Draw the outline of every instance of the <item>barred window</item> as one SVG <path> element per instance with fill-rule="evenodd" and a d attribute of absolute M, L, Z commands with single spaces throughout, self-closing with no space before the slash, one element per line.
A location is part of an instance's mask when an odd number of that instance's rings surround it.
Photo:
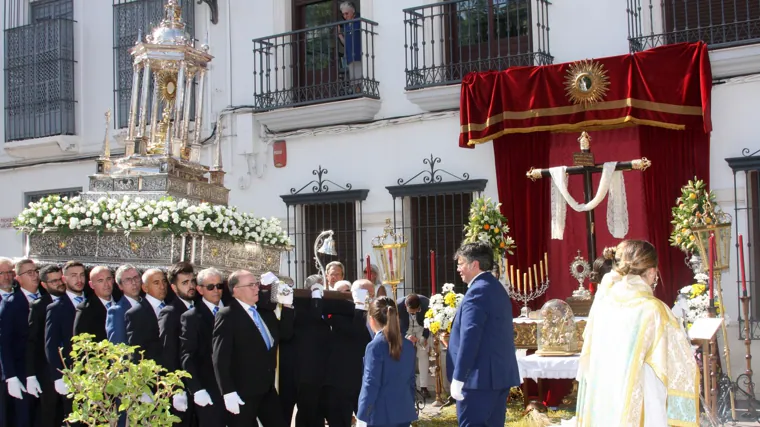
<path fill-rule="evenodd" d="M 5 141 L 11 141 L 59 135 L 75 135 L 74 49 L 73 0 L 38 0 L 29 2 L 22 0 L 5 0 Z"/>
<path fill-rule="evenodd" d="M 129 51 L 141 36 L 143 41 L 145 36 L 151 32 L 152 28 L 160 24 L 164 14 L 165 0 L 114 0 L 113 9 L 114 83 L 115 121 L 117 128 L 126 128 L 128 123 L 133 74 L 133 61 Z M 195 37 L 194 28 L 194 0 L 178 0 L 182 10 L 182 17 L 186 25 L 186 31 L 193 38 Z M 195 89 L 190 99 L 190 117 L 194 116 L 195 101 L 194 103 Z M 148 117 L 152 114 L 148 105 Z M 150 89 L 152 93 L 152 81 Z"/>
<path fill-rule="evenodd" d="M 73 188 L 57 189 L 40 191 L 28 192 L 24 193 L 24 205 L 25 207 L 32 203 L 37 202 L 43 198 L 48 196 L 55 195 L 71 198 L 79 196 L 82 191 L 82 187 Z"/>
<path fill-rule="evenodd" d="M 344 187 L 322 178 L 328 171 L 321 168 L 312 172 L 320 178 L 308 183 L 299 190 L 291 189 L 291 193 L 280 196 L 286 205 L 287 212 L 285 226 L 291 238 L 293 249 L 286 254 L 287 275 L 292 278 L 297 289 L 303 287 L 304 280 L 310 275 L 319 273 L 314 257 L 314 247 L 320 234 L 324 231 L 332 230 L 337 256 L 319 254 L 320 261 L 324 267 L 331 261 L 340 261 L 345 267 L 344 276 L 346 280 L 353 281 L 361 277 L 363 235 L 362 204 L 370 190 L 353 190 L 349 183 Z M 338 191 L 330 191 L 330 186 L 338 187 Z M 302 191 L 311 188 L 311 193 Z"/>

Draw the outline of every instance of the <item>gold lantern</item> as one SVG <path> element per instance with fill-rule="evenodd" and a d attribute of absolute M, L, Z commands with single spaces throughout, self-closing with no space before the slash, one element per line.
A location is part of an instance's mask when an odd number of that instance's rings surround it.
<path fill-rule="evenodd" d="M 731 222 L 726 222 L 713 225 L 692 228 L 692 232 L 696 239 L 696 243 L 702 262 L 702 267 L 705 272 L 709 271 L 709 239 L 713 233 L 715 237 L 714 269 L 719 271 L 726 270 L 730 267 L 731 233 Z"/>
<path fill-rule="evenodd" d="M 402 236 L 396 234 L 392 227 L 390 218 L 387 218 L 383 234 L 374 238 L 372 242 L 373 249 L 380 268 L 383 274 L 383 284 L 388 284 L 392 286 L 394 300 L 397 299 L 397 285 L 405 280 L 406 254 L 408 243 Z"/>

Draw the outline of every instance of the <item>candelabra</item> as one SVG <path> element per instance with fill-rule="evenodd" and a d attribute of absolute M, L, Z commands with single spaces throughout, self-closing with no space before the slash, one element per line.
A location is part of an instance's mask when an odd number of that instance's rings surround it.
<path fill-rule="evenodd" d="M 522 303 L 520 318 L 527 318 L 531 310 L 528 306 L 529 302 L 542 296 L 547 289 L 550 283 L 548 275 L 548 258 L 546 253 L 544 253 L 544 259 L 539 261 L 538 268 L 536 263 L 527 269 L 527 273 L 521 273 L 519 267 L 516 271 L 516 282 L 514 265 L 507 265 L 506 259 L 502 259 L 503 271 L 502 278 L 504 279 L 510 298 Z M 538 276 L 539 269 L 540 266 L 540 281 Z M 543 274 L 546 270 L 546 275 Z"/>
<path fill-rule="evenodd" d="M 529 290 L 516 288 L 510 282 L 508 285 L 508 292 L 510 297 L 515 300 L 522 303 L 520 318 L 525 318 L 529 317 L 530 309 L 527 304 L 533 300 L 538 298 L 544 294 L 550 283 L 548 276 L 544 281 L 536 284 L 536 287 Z"/>

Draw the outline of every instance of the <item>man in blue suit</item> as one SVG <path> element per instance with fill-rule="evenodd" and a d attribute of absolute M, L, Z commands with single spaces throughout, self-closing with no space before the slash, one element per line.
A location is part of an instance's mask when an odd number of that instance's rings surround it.
<path fill-rule="evenodd" d="M 457 413 L 459 425 L 463 427 L 486 426 L 492 427 L 504 425 L 507 399 L 510 388 L 519 385 L 520 381 L 515 353 L 510 299 L 505 289 L 490 272 L 493 266 L 493 249 L 487 243 L 476 242 L 462 245 L 456 254 L 457 268 L 463 281 L 468 284 L 468 289 L 453 321 L 447 355 L 447 375 L 451 385 L 451 395 L 457 402 Z"/>
<path fill-rule="evenodd" d="M 19 288 L 7 298 L 0 303 L 0 369 L 2 373 L 2 379 L 7 386 L 8 395 L 13 398 L 14 418 L 10 423 L 15 427 L 29 427 L 29 406 L 31 402 L 24 386 L 27 377 L 26 360 L 26 345 L 28 338 L 28 321 L 31 303 L 40 298 L 39 289 L 39 271 L 33 261 L 25 258 L 16 263 L 15 270 Z"/>
<path fill-rule="evenodd" d="M 126 264 L 121 266 L 116 270 L 115 277 L 116 282 L 123 295 L 119 301 L 108 309 L 106 320 L 106 329 L 107 339 L 114 344 L 127 343 L 125 318 L 126 312 L 131 308 L 139 304 L 141 299 L 140 292 L 142 285 L 142 280 L 139 271 L 132 265 Z"/>

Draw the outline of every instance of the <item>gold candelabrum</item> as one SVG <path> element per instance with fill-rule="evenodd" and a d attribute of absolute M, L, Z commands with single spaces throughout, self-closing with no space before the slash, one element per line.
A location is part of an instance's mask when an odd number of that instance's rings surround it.
<path fill-rule="evenodd" d="M 522 304 L 520 318 L 528 318 L 531 310 L 528 306 L 529 302 L 538 298 L 544 294 L 548 288 L 550 283 L 548 275 L 548 260 L 547 253 L 544 253 L 544 259 L 539 261 L 538 267 L 535 263 L 524 272 L 521 273 L 519 267 L 515 273 L 514 265 L 508 265 L 506 258 L 502 259 L 503 268 L 502 268 L 507 286 L 507 290 L 510 297 Z"/>
<path fill-rule="evenodd" d="M 397 298 L 397 288 L 398 284 L 404 281 L 406 264 L 406 251 L 409 244 L 404 237 L 395 233 L 390 218 L 387 218 L 385 227 L 382 235 L 376 237 L 372 240 L 372 244 L 376 259 L 383 274 L 383 284 L 388 284 L 392 287 L 394 302 Z"/>

